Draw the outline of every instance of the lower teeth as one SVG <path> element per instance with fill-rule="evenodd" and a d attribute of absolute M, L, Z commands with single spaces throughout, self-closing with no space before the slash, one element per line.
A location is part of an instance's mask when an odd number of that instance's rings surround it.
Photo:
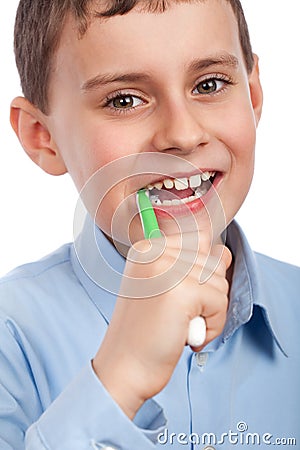
<path fill-rule="evenodd" d="M 177 206 L 181 204 L 185 204 L 193 201 L 200 198 L 207 193 L 210 187 L 201 186 L 197 188 L 192 196 L 185 198 L 182 199 L 178 198 L 166 200 L 161 201 L 158 195 L 153 195 L 152 197 L 150 193 L 150 199 L 153 205 L 160 206 L 160 205 L 165 206 Z"/>

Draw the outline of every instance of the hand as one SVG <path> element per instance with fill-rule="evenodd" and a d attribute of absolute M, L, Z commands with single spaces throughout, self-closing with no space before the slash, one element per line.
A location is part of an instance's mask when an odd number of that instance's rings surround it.
<path fill-rule="evenodd" d="M 121 288 L 121 294 L 118 298 L 113 316 L 102 344 L 93 361 L 94 370 L 108 391 L 128 416 L 132 419 L 143 402 L 160 392 L 168 382 L 180 357 L 187 340 L 189 323 L 192 318 L 202 315 L 205 319 L 207 330 L 204 346 L 192 349 L 198 351 L 222 332 L 225 323 L 228 304 L 228 295 L 229 285 L 226 279 L 226 272 L 231 263 L 231 252 L 223 245 L 217 245 L 210 249 L 209 240 L 202 232 L 198 237 L 199 246 L 195 246 L 195 233 L 186 233 L 184 239 L 184 245 L 182 249 L 182 237 L 178 235 L 167 236 L 166 238 L 141 241 L 134 245 L 129 252 Z M 164 284 L 156 283 L 159 278 Z M 149 255 L 153 259 L 149 263 Z M 172 287 L 167 286 L 172 281 Z M 151 291 L 153 284 L 155 288 Z"/>

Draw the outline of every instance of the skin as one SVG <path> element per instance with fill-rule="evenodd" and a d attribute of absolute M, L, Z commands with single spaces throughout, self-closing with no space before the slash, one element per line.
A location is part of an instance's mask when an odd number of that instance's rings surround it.
<path fill-rule="evenodd" d="M 257 57 L 251 75 L 247 73 L 238 36 L 238 29 L 235 17 L 228 3 L 222 0 L 211 0 L 203 2 L 173 4 L 164 14 L 151 14 L 142 12 L 137 8 L 123 16 L 117 16 L 104 21 L 94 20 L 81 40 L 78 38 L 73 20 L 69 18 L 64 28 L 62 39 L 55 58 L 55 69 L 50 82 L 50 113 L 48 117 L 20 96 L 12 102 L 11 122 L 26 152 L 46 172 L 56 175 L 69 172 L 79 192 L 90 177 L 99 169 L 123 156 L 147 153 L 176 155 L 200 169 L 211 169 L 223 173 L 217 189 L 229 224 L 247 195 L 253 174 L 256 128 L 261 115 L 262 99 Z M 204 315 L 207 326 L 206 344 L 221 333 L 226 319 L 230 278 L 227 270 L 232 262 L 229 250 L 219 245 L 211 246 L 211 232 L 203 226 L 201 214 L 196 219 L 202 223 L 199 248 L 193 268 L 181 283 L 168 292 L 141 301 L 119 296 L 113 317 L 103 342 L 93 361 L 94 370 L 105 386 L 127 415 L 132 418 L 145 400 L 160 392 L 168 382 L 186 344 L 189 320 L 198 315 Z M 130 259 L 143 258 L 150 244 L 142 239 L 140 221 L 135 217 L 130 226 L 130 234 L 135 245 L 131 248 L 125 270 L 124 289 L 131 278 L 156 276 L 178 259 L 180 240 L 169 219 L 160 219 L 160 226 L 166 235 L 161 257 L 142 265 Z M 109 230 L 114 213 L 123 200 L 152 180 L 136 177 L 121 183 L 107 195 L 101 207 L 101 215 L 96 218 L 103 231 Z M 209 262 L 220 261 L 211 277 L 205 283 L 199 284 L 199 275 L 209 254 Z M 121 75 L 138 72 L 142 77 L 105 83 L 94 83 L 104 74 Z M 120 111 L 119 103 L 113 100 L 120 92 L 134 102 L 134 107 Z M 210 79 L 217 91 L 203 94 L 204 81 Z M 212 58 L 219 60 L 217 64 L 196 65 L 195 61 L 206 61 Z M 187 246 L 185 256 L 190 259 L 191 249 Z M 153 245 L 163 245 L 158 238 Z M 178 271 L 184 273 L 185 267 L 179 267 Z"/>

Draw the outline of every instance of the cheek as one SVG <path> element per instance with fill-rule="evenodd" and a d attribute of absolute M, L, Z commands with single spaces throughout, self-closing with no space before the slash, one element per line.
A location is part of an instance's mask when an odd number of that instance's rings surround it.
<path fill-rule="evenodd" d="M 239 186 L 242 201 L 249 190 L 253 175 L 255 154 L 256 130 L 255 120 L 251 110 L 249 109 L 243 113 L 236 116 L 229 138 L 229 145 L 232 161 L 232 182 Z"/>
<path fill-rule="evenodd" d="M 52 119 L 53 137 L 57 146 L 60 150 L 71 177 L 85 205 L 93 217 L 97 216 L 97 222 L 100 227 L 109 234 L 115 212 L 126 196 L 126 180 L 122 182 L 125 177 L 118 173 L 118 160 L 128 155 L 139 153 L 143 144 L 141 135 L 132 126 L 116 127 L 114 121 L 103 122 L 95 113 L 84 111 L 80 107 L 69 109 L 62 107 Z M 129 222 L 133 213 L 125 211 L 125 219 Z M 117 176 L 119 182 L 115 188 L 111 189 Z M 109 166 L 109 170 L 101 170 Z M 101 205 L 99 199 L 102 199 Z"/>
<path fill-rule="evenodd" d="M 87 156 L 90 161 L 90 174 L 91 174 L 100 168 L 119 159 L 132 154 L 138 154 L 143 146 L 143 139 L 139 135 L 134 127 L 130 126 L 116 126 L 113 121 L 111 122 L 101 123 L 101 127 L 97 122 L 93 124 L 92 119 L 88 128 L 83 134 L 84 137 L 88 136 L 88 141 L 85 142 Z"/>
<path fill-rule="evenodd" d="M 254 114 L 250 100 L 245 95 L 236 101 L 235 106 L 228 111 L 227 119 L 228 123 L 228 139 L 235 154 L 242 158 L 251 158 L 253 156 L 256 139 L 256 123 Z"/>
<path fill-rule="evenodd" d="M 131 139 L 127 136 L 131 134 L 125 130 L 119 129 L 117 131 L 111 127 L 90 127 L 83 134 L 89 138 L 84 142 L 83 147 L 80 151 L 81 165 L 85 167 L 81 174 L 82 178 L 81 183 L 85 182 L 89 180 L 85 186 L 86 194 L 84 202 L 90 213 L 94 218 L 96 215 L 96 221 L 98 225 L 105 233 L 109 235 L 113 234 L 116 239 L 122 242 L 127 242 L 129 225 L 133 217 L 132 210 L 132 198 L 129 199 L 127 190 L 128 184 L 128 176 L 132 171 L 132 159 L 125 157 L 139 152 L 137 139 Z M 120 227 L 120 219 L 122 222 L 122 227 Z M 120 232 L 124 229 L 124 235 Z M 130 147 L 125 144 L 130 143 Z"/>
<path fill-rule="evenodd" d="M 223 120 L 219 137 L 222 140 L 230 154 L 232 166 L 232 170 L 238 170 L 240 175 L 240 181 L 243 185 L 243 178 L 244 176 L 246 185 L 252 177 L 253 172 L 256 138 L 256 121 L 250 101 L 245 95 L 238 98 L 233 102 L 230 108 L 226 108 L 226 115 Z"/>
<path fill-rule="evenodd" d="M 78 190 L 80 190 L 90 178 L 98 171 L 109 164 L 128 154 L 127 150 L 123 143 L 130 141 L 125 134 L 113 132 L 108 127 L 90 126 L 86 127 L 82 124 L 77 127 L 73 125 L 73 133 L 62 145 L 64 159 L 68 168 L 68 170 Z"/>
<path fill-rule="evenodd" d="M 255 153 L 256 133 L 256 126 L 255 119 L 252 108 L 244 104 L 240 104 L 239 107 L 231 111 L 225 119 L 225 125 L 223 129 L 222 140 L 226 147 L 230 155 L 231 161 L 230 171 L 222 189 L 221 198 L 228 222 L 230 222 L 237 212 L 243 203 L 249 191 L 253 177 Z"/>

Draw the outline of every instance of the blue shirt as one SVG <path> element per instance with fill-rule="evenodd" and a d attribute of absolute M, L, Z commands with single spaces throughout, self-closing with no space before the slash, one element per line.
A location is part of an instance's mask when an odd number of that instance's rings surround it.
<path fill-rule="evenodd" d="M 144 404 L 133 421 L 129 420 L 110 396 L 94 373 L 90 362 L 96 353 L 106 331 L 114 306 L 118 285 L 125 262 L 116 250 L 88 219 L 75 244 L 68 244 L 40 261 L 19 267 L 0 281 L 0 450 L 7 450 L 85 450 L 111 448 L 126 450 L 177 449 L 202 449 L 208 445 L 219 450 L 233 448 L 267 448 L 271 445 L 293 445 L 295 449 L 300 447 L 300 349 L 299 334 L 300 312 L 300 269 L 252 252 L 236 222 L 229 226 L 227 239 L 234 256 L 234 270 L 227 321 L 222 335 L 209 344 L 201 353 L 195 353 L 186 347 L 170 381 L 164 390 Z M 106 280 L 111 288 L 104 289 L 98 286 Z"/>

